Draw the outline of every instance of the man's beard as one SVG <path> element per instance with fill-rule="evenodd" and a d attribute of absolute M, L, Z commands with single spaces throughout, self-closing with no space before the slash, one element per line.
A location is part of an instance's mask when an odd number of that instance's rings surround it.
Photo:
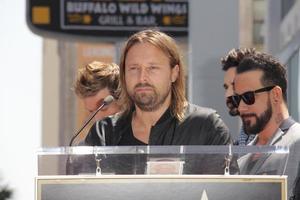
<path fill-rule="evenodd" d="M 129 94 L 135 105 L 139 107 L 142 111 L 151 112 L 151 111 L 155 111 L 161 107 L 161 106 L 166 100 L 170 92 L 170 89 L 164 93 L 163 94 L 159 94 L 154 86 L 149 84 L 150 83 L 140 83 L 136 85 L 134 89 L 136 89 L 140 87 L 150 87 L 152 88 L 152 92 L 146 91 L 148 92 L 138 92 L 140 93 L 133 92 L 133 94 Z"/>
<path fill-rule="evenodd" d="M 257 134 L 263 130 L 268 122 L 269 122 L 271 118 L 273 113 L 270 100 L 269 99 L 267 108 L 259 117 L 254 113 L 253 113 L 242 115 L 241 116 L 243 123 L 243 128 L 245 133 L 249 135 L 252 134 Z M 250 120 L 244 119 L 244 117 L 255 117 L 256 121 L 256 123 L 255 124 L 251 126 L 250 123 L 251 123 Z"/>

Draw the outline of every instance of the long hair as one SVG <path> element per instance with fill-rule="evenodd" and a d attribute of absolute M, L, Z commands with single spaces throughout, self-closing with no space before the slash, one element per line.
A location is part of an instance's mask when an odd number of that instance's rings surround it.
<path fill-rule="evenodd" d="M 169 59 L 170 67 L 173 68 L 177 65 L 179 66 L 179 73 L 176 81 L 172 83 L 171 94 L 171 103 L 170 107 L 172 115 L 176 117 L 179 121 L 183 120 L 185 108 L 187 104 L 185 93 L 185 77 L 183 64 L 181 55 L 180 55 L 178 47 L 175 41 L 169 36 L 159 31 L 151 29 L 147 29 L 136 33 L 129 38 L 125 44 L 124 48 L 122 52 L 120 64 L 120 84 L 121 90 L 120 99 L 120 103 L 123 107 L 124 114 L 128 114 L 134 105 L 134 104 L 129 95 L 126 88 L 125 75 L 125 62 L 128 51 L 136 44 L 141 43 L 149 43 L 162 51 Z"/>

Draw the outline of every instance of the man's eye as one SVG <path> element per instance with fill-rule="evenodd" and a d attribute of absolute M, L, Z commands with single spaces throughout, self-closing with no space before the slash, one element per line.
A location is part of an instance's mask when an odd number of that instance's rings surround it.
<path fill-rule="evenodd" d="M 129 70 L 132 71 L 139 69 L 136 67 L 130 67 Z"/>
<path fill-rule="evenodd" d="M 102 111 L 103 111 L 107 110 L 109 105 L 104 105 L 101 110 Z"/>
<path fill-rule="evenodd" d="M 151 71 L 152 70 L 157 69 L 159 68 L 156 66 L 150 66 Z"/>
<path fill-rule="evenodd" d="M 86 110 L 88 114 L 93 114 L 95 111 L 96 110 Z"/>

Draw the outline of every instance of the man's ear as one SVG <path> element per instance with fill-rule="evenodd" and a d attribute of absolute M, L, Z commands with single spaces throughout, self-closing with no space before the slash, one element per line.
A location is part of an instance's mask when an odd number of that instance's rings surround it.
<path fill-rule="evenodd" d="M 272 96 L 272 98 L 273 102 L 277 104 L 278 103 L 282 103 L 283 99 L 282 89 L 278 86 L 275 86 L 272 90 L 271 92 Z"/>
<path fill-rule="evenodd" d="M 171 70 L 172 70 L 171 73 L 171 79 L 172 83 L 176 81 L 179 75 L 179 65 L 175 65 Z"/>

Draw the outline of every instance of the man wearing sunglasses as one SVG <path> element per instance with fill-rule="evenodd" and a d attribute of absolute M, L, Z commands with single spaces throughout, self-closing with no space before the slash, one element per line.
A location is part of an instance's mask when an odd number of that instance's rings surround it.
<path fill-rule="evenodd" d="M 222 68 L 225 73 L 224 74 L 224 82 L 223 86 L 225 90 L 225 99 L 229 114 L 232 116 L 238 116 L 239 114 L 238 110 L 237 108 L 233 106 L 232 97 L 234 93 L 233 88 L 233 83 L 236 73 L 236 69 L 239 64 L 239 63 L 243 58 L 245 56 L 255 52 L 256 51 L 252 48 L 242 48 L 238 49 L 234 49 L 230 50 L 226 56 L 221 59 Z M 253 134 L 248 135 L 243 131 L 242 127 L 240 133 L 238 140 L 234 143 L 240 145 L 246 145 L 253 139 L 255 135 Z"/>
<path fill-rule="evenodd" d="M 293 188 L 296 188 L 297 173 L 300 159 L 300 124 L 296 122 L 289 116 L 289 112 L 287 106 L 287 86 L 286 71 L 285 67 L 271 56 L 264 53 L 256 52 L 243 58 L 239 64 L 234 82 L 234 89 L 235 95 L 231 97 L 233 104 L 238 110 L 243 123 L 244 131 L 248 134 L 256 134 L 255 139 L 248 144 L 251 145 L 269 145 L 288 146 L 290 152 L 288 158 L 286 167 L 285 160 L 282 156 L 276 155 L 257 154 L 253 155 L 247 154 L 239 159 L 240 170 L 241 174 L 263 174 L 267 175 L 282 174 L 288 175 L 288 197 L 293 198 Z"/>

